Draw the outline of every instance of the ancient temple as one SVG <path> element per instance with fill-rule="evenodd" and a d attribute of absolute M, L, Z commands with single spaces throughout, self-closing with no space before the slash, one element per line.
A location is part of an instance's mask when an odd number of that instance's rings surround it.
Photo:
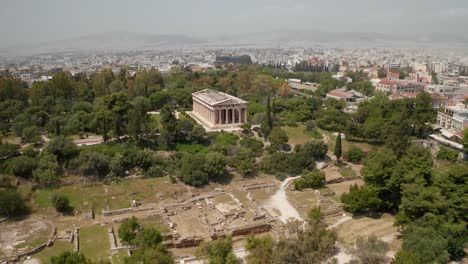
<path fill-rule="evenodd" d="M 220 129 L 240 127 L 244 123 L 247 121 L 247 102 L 231 95 L 218 91 L 207 89 L 192 93 L 193 105 L 193 109 L 192 116 L 203 125 L 211 129 Z"/>

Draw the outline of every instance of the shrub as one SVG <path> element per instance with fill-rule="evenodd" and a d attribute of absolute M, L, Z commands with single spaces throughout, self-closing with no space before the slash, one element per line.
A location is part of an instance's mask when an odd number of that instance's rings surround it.
<path fill-rule="evenodd" d="M 347 158 L 350 162 L 357 163 L 361 162 L 363 157 L 364 157 L 364 152 L 359 148 L 355 146 L 351 146 L 347 153 Z"/>
<path fill-rule="evenodd" d="M 274 127 L 276 128 L 273 128 L 268 136 L 269 141 L 271 142 L 272 146 L 276 146 L 276 148 L 280 147 L 283 143 L 284 144 L 288 142 L 288 137 L 285 131 L 278 127 Z"/>
<path fill-rule="evenodd" d="M 18 155 L 20 147 L 19 145 L 14 144 L 10 144 L 6 143 L 8 144 L 0 144 L 0 160 L 5 160 L 11 157 Z"/>
<path fill-rule="evenodd" d="M 236 144 L 239 138 L 237 135 L 231 133 L 221 132 L 222 133 L 218 133 L 215 138 L 215 144 L 221 146 L 237 145 Z"/>
<path fill-rule="evenodd" d="M 356 185 L 351 185 L 349 193 L 345 193 L 341 196 L 341 200 L 344 204 L 344 209 L 354 214 L 369 211 L 373 211 L 377 210 L 381 208 L 383 204 L 381 200 L 379 199 L 378 194 L 378 190 L 374 187 L 365 185 L 361 188 Z"/>
<path fill-rule="evenodd" d="M 226 174 L 226 157 L 223 155 L 217 152 L 209 152 L 205 157 L 206 163 L 205 161 L 204 170 L 207 173 L 209 178 L 214 180 L 219 179 Z"/>
<path fill-rule="evenodd" d="M 148 178 L 152 178 L 165 176 L 164 175 L 164 169 L 159 165 L 154 165 L 150 167 L 150 168 L 145 171 L 144 176 Z"/>
<path fill-rule="evenodd" d="M 18 216 L 23 215 L 28 212 L 28 209 L 24 201 L 20 195 L 15 191 L 17 190 L 3 190 L 5 191 L 0 191 L 0 215 L 3 216 L 7 216 L 9 217 L 14 216 Z"/>
<path fill-rule="evenodd" d="M 52 154 L 56 156 L 58 162 L 63 162 L 67 161 L 76 156 L 79 152 L 79 150 L 77 146 L 69 139 L 62 136 L 58 136 L 58 137 L 53 138 L 46 146 L 44 150 L 46 152 Z"/>
<path fill-rule="evenodd" d="M 77 252 L 73 252 L 65 251 L 67 252 L 62 252 L 60 255 L 51 257 L 50 262 L 52 264 L 65 264 L 63 263 L 70 264 L 92 264 L 92 261 L 86 258 L 82 253 Z"/>
<path fill-rule="evenodd" d="M 322 186 L 325 180 L 325 174 L 315 169 L 312 171 L 305 171 L 302 173 L 302 177 L 294 181 L 294 186 L 296 190 L 301 190 L 307 188 L 318 188 Z"/>
<path fill-rule="evenodd" d="M 458 156 L 458 152 L 454 150 L 450 149 L 446 147 L 441 146 L 436 156 L 437 159 L 452 161 L 452 162 L 456 161 Z"/>
<path fill-rule="evenodd" d="M 118 231 L 118 235 L 121 240 L 125 243 L 130 244 L 132 244 L 137 234 L 137 232 L 141 227 L 141 226 L 137 218 L 133 216 L 129 219 L 123 221 Z"/>
<path fill-rule="evenodd" d="M 41 139 L 40 135 L 39 130 L 36 126 L 30 126 L 32 127 L 27 127 L 23 129 L 22 136 L 26 141 L 26 142 L 33 143 L 40 141 Z"/>
<path fill-rule="evenodd" d="M 305 122 L 305 126 L 307 131 L 310 132 L 315 132 L 317 128 L 317 123 L 313 120 L 309 120 Z"/>
<path fill-rule="evenodd" d="M 19 156 L 14 158 L 7 161 L 7 172 L 10 174 L 26 178 L 30 178 L 32 175 L 33 170 L 37 167 L 37 163 L 35 158 L 32 158 L 24 156 Z"/>
<path fill-rule="evenodd" d="M 258 155 L 261 154 L 262 151 L 264 146 L 263 142 L 254 138 L 244 138 L 240 140 L 240 145 L 251 150 L 256 154 Z"/>
<path fill-rule="evenodd" d="M 110 169 L 110 165 L 111 159 L 107 155 L 96 152 L 88 151 L 82 151 L 78 159 L 78 163 L 80 164 L 79 168 L 80 172 L 85 175 L 92 176 L 97 176 L 102 179 L 109 173 Z"/>
<path fill-rule="evenodd" d="M 71 213 L 73 209 L 70 205 L 70 203 L 68 197 L 64 195 L 60 194 L 54 194 L 52 198 L 52 203 L 57 212 L 66 213 Z"/>
<path fill-rule="evenodd" d="M 324 159 L 328 150 L 328 146 L 321 140 L 315 140 L 308 142 L 303 145 L 297 145 L 295 149 L 295 152 L 299 153 L 305 156 L 310 156 L 314 159 Z"/>
<path fill-rule="evenodd" d="M 185 154 L 177 161 L 176 166 L 175 174 L 185 183 L 194 186 L 198 187 L 207 184 L 209 179 L 207 174 L 204 169 L 206 161 L 205 157 L 199 154 L 193 155 L 189 154 Z"/>

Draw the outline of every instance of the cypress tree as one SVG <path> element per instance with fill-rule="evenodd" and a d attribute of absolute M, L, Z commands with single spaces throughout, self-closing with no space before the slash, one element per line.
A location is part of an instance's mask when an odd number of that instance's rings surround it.
<path fill-rule="evenodd" d="M 270 129 L 271 130 L 273 125 L 272 124 L 271 114 L 270 103 L 270 95 L 269 93 L 267 97 L 266 114 L 266 122 Z"/>
<path fill-rule="evenodd" d="M 337 160 L 340 160 L 342 153 L 341 137 L 341 133 L 339 133 L 337 137 L 337 138 L 334 151 L 334 155 L 336 156 Z"/>
<path fill-rule="evenodd" d="M 56 128 L 56 132 L 55 130 L 57 136 L 59 136 L 61 134 L 60 125 L 59 121 L 57 119 L 55 123 Z"/>
<path fill-rule="evenodd" d="M 271 108 L 273 115 L 274 118 L 276 114 L 276 113 L 275 98 L 273 98 L 272 105 L 272 110 Z"/>

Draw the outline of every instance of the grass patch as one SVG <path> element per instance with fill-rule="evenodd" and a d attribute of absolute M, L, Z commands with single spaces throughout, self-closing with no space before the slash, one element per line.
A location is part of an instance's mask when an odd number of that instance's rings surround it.
<path fill-rule="evenodd" d="M 108 238 L 107 229 L 98 225 L 92 225 L 94 226 L 87 227 L 80 229 L 79 233 L 80 245 L 80 251 L 88 257 L 93 260 L 102 260 L 106 258 L 110 255 L 110 243 Z"/>
<path fill-rule="evenodd" d="M 104 190 L 103 185 L 91 186 L 73 185 L 75 186 L 66 186 L 55 189 L 51 188 L 37 190 L 33 195 L 34 201 L 36 206 L 40 208 L 46 208 L 53 207 L 51 199 L 54 194 L 59 194 L 64 195 L 68 197 L 70 201 L 70 205 L 75 209 L 80 210 L 89 210 L 93 208 L 96 210 L 102 210 L 105 206 L 105 194 Z"/>
<path fill-rule="evenodd" d="M 56 256 L 66 251 L 73 251 L 73 244 L 68 242 L 62 241 L 55 241 L 53 245 L 51 247 L 47 247 L 38 253 L 34 255 L 33 254 L 33 258 L 38 258 L 41 262 L 42 263 L 47 263 L 51 260 L 49 259 L 53 256 Z"/>
<path fill-rule="evenodd" d="M 176 150 L 177 152 L 181 152 L 193 154 L 200 153 L 207 153 L 209 149 L 199 144 L 177 144 L 176 146 Z"/>
<path fill-rule="evenodd" d="M 307 132 L 304 125 L 303 124 L 299 124 L 296 126 L 284 126 L 280 128 L 285 131 L 289 138 L 288 143 L 292 145 L 304 144 L 314 139 L 316 138 L 311 134 L 312 133 Z"/>
<path fill-rule="evenodd" d="M 353 170 L 349 167 L 344 167 L 340 169 L 339 172 L 343 177 L 352 177 L 356 176 L 356 174 L 354 170 Z"/>
<path fill-rule="evenodd" d="M 154 218 L 151 218 L 139 219 L 140 222 L 144 229 L 145 228 L 153 228 L 157 229 L 160 233 L 164 233 L 169 231 L 169 228 L 162 218 L 163 217 L 158 217 Z"/>
<path fill-rule="evenodd" d="M 217 133 L 214 140 L 216 145 L 221 146 L 219 147 L 224 147 L 232 145 L 236 145 L 238 140 L 239 140 L 239 136 L 236 135 L 231 133 L 221 132 L 222 133 Z"/>
<path fill-rule="evenodd" d="M 119 250 L 117 253 L 112 255 L 111 259 L 113 264 L 121 264 L 125 263 L 125 258 L 128 257 L 127 252 L 126 250 Z"/>
<path fill-rule="evenodd" d="M 153 128 L 159 128 L 163 127 L 161 125 L 161 115 L 159 114 L 151 114 L 150 117 L 150 127 Z"/>

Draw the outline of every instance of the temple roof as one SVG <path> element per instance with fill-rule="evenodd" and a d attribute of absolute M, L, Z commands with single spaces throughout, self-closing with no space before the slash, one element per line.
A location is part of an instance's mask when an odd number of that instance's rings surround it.
<path fill-rule="evenodd" d="M 234 104 L 243 104 L 247 103 L 247 102 L 241 99 L 228 94 L 222 92 L 209 89 L 206 89 L 193 93 L 192 92 L 192 96 L 210 105 L 215 106 L 213 105 Z"/>

